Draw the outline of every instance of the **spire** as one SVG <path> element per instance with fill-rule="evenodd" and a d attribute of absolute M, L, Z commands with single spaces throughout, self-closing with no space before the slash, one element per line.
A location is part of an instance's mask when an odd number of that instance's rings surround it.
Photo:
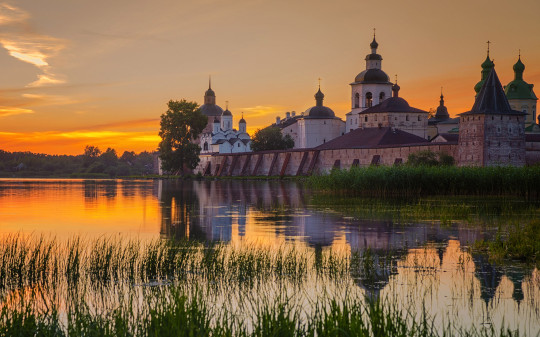
<path fill-rule="evenodd" d="M 321 79 L 319 77 L 319 86 L 318 90 L 314 97 L 315 97 L 316 101 L 316 106 L 323 106 L 324 95 L 321 91 L 320 86 L 320 81 Z"/>
<path fill-rule="evenodd" d="M 211 89 L 211 75 L 209 75 L 209 89 Z"/>
<path fill-rule="evenodd" d="M 376 49 L 378 48 L 378 44 L 376 40 L 376 30 L 374 27 L 373 32 L 374 30 L 373 36 L 373 40 L 370 45 L 370 46 L 372 50 L 372 54 L 376 54 Z"/>
<path fill-rule="evenodd" d="M 520 112 L 512 110 L 503 89 L 499 79 L 494 68 L 492 69 L 480 90 L 477 96 L 474 104 L 470 112 L 470 113 L 489 114 L 515 114 Z"/>
<path fill-rule="evenodd" d="M 209 87 L 205 93 L 205 97 L 204 98 L 205 104 L 215 104 L 215 93 L 211 88 L 211 75 L 209 75 Z"/>
<path fill-rule="evenodd" d="M 437 108 L 436 113 L 434 117 L 439 120 L 442 121 L 447 119 L 450 118 L 448 111 L 444 104 L 444 98 L 443 91 L 443 87 L 441 87 L 440 104 L 441 105 Z"/>
<path fill-rule="evenodd" d="M 399 93 L 400 87 L 398 84 L 398 77 L 396 73 L 395 78 L 395 83 L 392 87 L 393 95 L 393 97 L 399 97 Z"/>
<path fill-rule="evenodd" d="M 494 66 L 493 60 L 490 59 L 490 47 L 491 41 L 487 41 L 487 55 L 485 60 L 481 65 L 482 69 L 481 74 L 481 80 L 475 85 L 474 89 L 477 95 L 482 87 L 484 83 L 484 82 L 490 73 Z"/>
<path fill-rule="evenodd" d="M 242 111 L 242 116 L 239 122 L 239 124 L 243 123 L 246 124 L 246 122 L 243 115 L 243 113 Z"/>
<path fill-rule="evenodd" d="M 518 61 L 514 64 L 513 68 L 514 72 L 514 80 L 523 80 L 523 73 L 525 69 L 525 65 L 522 62 L 520 58 L 520 50 L 519 52 Z"/>

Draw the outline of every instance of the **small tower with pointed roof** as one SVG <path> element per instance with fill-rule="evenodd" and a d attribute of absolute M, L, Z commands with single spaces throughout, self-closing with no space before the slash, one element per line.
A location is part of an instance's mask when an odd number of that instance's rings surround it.
<path fill-rule="evenodd" d="M 525 113 L 511 109 L 510 105 L 494 68 L 493 68 L 488 75 L 483 84 L 470 111 L 460 114 L 458 149 L 458 165 L 463 166 L 503 166 L 507 165 L 525 166 L 525 132 L 524 127 Z"/>
<path fill-rule="evenodd" d="M 522 63 L 520 54 L 519 52 L 518 60 L 513 67 L 514 73 L 514 80 L 504 87 L 505 93 L 512 108 L 513 109 L 527 113 L 525 124 L 528 126 L 537 122 L 536 118 L 537 114 L 536 108 L 538 99 L 533 90 L 533 84 L 529 84 L 523 80 L 523 73 L 525 69 L 525 65 Z"/>

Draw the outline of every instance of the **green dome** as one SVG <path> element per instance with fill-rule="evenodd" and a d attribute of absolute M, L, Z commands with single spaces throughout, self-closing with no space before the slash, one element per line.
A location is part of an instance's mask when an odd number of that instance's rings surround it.
<path fill-rule="evenodd" d="M 517 62 L 516 63 L 513 67 L 514 72 L 518 72 L 523 73 L 525 69 L 525 65 L 524 65 L 519 57 Z"/>
<path fill-rule="evenodd" d="M 513 66 L 514 74 L 514 80 L 509 83 L 505 88 L 505 93 L 508 99 L 525 99 L 538 100 L 533 90 L 533 85 L 528 83 L 523 80 L 523 73 L 525 69 L 525 65 L 524 65 L 519 57 L 517 63 Z"/>
<path fill-rule="evenodd" d="M 485 61 L 481 64 L 482 69 L 481 74 L 481 80 L 475 85 L 474 89 L 476 93 L 477 94 L 478 94 L 483 85 L 485 80 L 491 71 L 494 67 L 494 65 L 493 61 L 489 58 L 489 54 L 488 54 Z"/>

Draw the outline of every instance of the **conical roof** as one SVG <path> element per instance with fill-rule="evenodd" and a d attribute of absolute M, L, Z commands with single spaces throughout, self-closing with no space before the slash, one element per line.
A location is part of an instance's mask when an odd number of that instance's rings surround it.
<path fill-rule="evenodd" d="M 471 110 L 464 114 L 505 114 L 524 115 L 525 113 L 518 111 L 512 110 L 508 101 L 496 72 L 494 68 L 493 68 L 486 79 L 477 96 L 474 104 Z"/>

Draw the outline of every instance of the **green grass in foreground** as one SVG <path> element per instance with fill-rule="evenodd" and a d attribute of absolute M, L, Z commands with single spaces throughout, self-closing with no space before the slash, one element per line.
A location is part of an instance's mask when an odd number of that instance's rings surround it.
<path fill-rule="evenodd" d="M 391 196 L 451 195 L 514 195 L 537 199 L 540 197 L 540 167 L 463 167 L 447 166 L 429 167 L 397 166 L 393 167 L 379 166 L 352 168 L 348 170 L 334 170 L 326 175 L 314 175 L 307 179 L 308 186 L 319 189 L 356 195 L 384 197 Z"/>
<path fill-rule="evenodd" d="M 331 299 L 314 303 L 314 310 L 307 314 L 296 303 L 292 302 L 286 297 L 280 297 L 274 301 L 259 300 L 249 304 L 252 310 L 251 317 L 240 316 L 211 307 L 205 301 L 196 291 L 190 294 L 173 287 L 165 289 L 147 289 L 138 294 L 131 293 L 117 304 L 104 310 L 96 310 L 75 295 L 66 304 L 66 314 L 60 314 L 61 308 L 54 304 L 50 304 L 38 310 L 34 307 L 36 299 L 32 298 L 17 305 L 3 306 L 0 312 L 0 336 L 258 336 L 368 336 L 372 337 L 429 336 L 520 336 L 519 332 L 504 330 L 497 331 L 492 328 L 463 330 L 450 325 L 436 330 L 432 321 L 425 312 L 416 315 L 406 310 L 399 309 L 388 301 L 374 300 L 363 301 L 355 298 L 342 300 Z"/>

